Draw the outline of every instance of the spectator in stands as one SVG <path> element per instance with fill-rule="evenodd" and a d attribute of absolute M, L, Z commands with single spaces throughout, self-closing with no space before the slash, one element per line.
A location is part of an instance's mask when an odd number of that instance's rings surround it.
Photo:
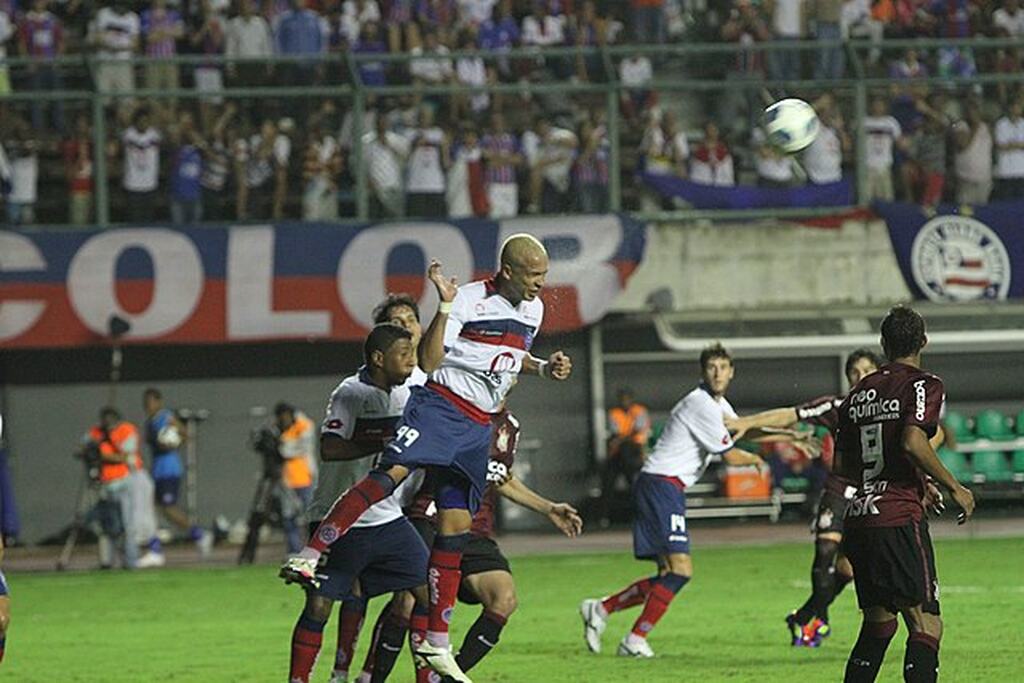
<path fill-rule="evenodd" d="M 995 70 L 999 74 L 1021 74 L 1024 70 L 1024 62 L 1020 48 L 1012 48 L 998 51 Z M 1001 82 L 996 84 L 999 104 L 1005 108 L 1010 101 L 1020 97 L 1022 93 L 1020 85 L 1011 83 Z"/>
<path fill-rule="evenodd" d="M 406 160 L 410 152 L 408 139 L 388 129 L 387 118 L 382 112 L 378 112 L 375 118 L 373 130 L 365 134 L 363 141 L 363 162 L 366 166 L 371 200 L 371 215 L 375 218 L 402 218 L 405 214 L 405 199 L 403 185 L 403 179 Z"/>
<path fill-rule="evenodd" d="M 178 64 L 172 60 L 177 55 L 176 42 L 184 36 L 185 26 L 180 14 L 176 10 L 168 9 L 166 0 L 152 0 L 151 8 L 143 12 L 141 18 L 141 30 L 145 43 L 145 54 L 150 60 L 145 65 L 145 83 L 147 88 L 155 90 L 176 90 L 179 86 L 179 77 Z M 176 107 L 176 99 L 167 99 L 167 107 L 157 104 L 156 113 L 166 124 L 173 120 Z"/>
<path fill-rule="evenodd" d="M 7 51 L 7 44 L 17 32 L 15 23 L 12 16 L 7 12 L 5 8 L 0 7 L 0 97 L 11 92 L 10 75 L 6 65 Z"/>
<path fill-rule="evenodd" d="M 521 39 L 523 47 L 547 48 L 563 46 L 566 42 L 565 19 L 564 15 L 552 15 L 547 4 L 544 0 L 534 0 L 532 13 L 525 16 L 522 21 Z M 569 73 L 565 60 L 557 57 L 548 59 L 539 57 L 535 62 L 538 67 L 545 67 L 550 69 L 557 78 L 568 77 Z"/>
<path fill-rule="evenodd" d="M 571 184 L 571 173 L 579 142 L 574 132 L 565 128 L 553 126 L 546 115 L 541 115 L 536 118 L 533 129 L 523 134 L 523 148 L 530 172 L 530 183 L 529 190 L 530 204 L 526 210 L 531 213 L 535 213 L 539 210 L 546 214 L 564 213 L 571 210 L 572 204 L 570 192 Z"/>
<path fill-rule="evenodd" d="M 423 47 L 417 47 L 410 51 L 410 55 L 416 57 L 409 62 L 409 72 L 415 84 L 428 86 L 447 84 L 453 80 L 454 72 L 452 60 L 447 56 L 450 52 L 447 46 L 441 43 L 438 32 L 432 29 L 428 29 L 423 32 L 424 43 Z"/>
<path fill-rule="evenodd" d="M 945 185 L 946 172 L 947 140 L 949 121 L 936 104 L 936 99 L 933 95 L 929 102 L 922 98 L 916 102 L 917 109 L 923 117 L 923 122 L 910 139 L 910 159 L 901 166 L 904 186 L 913 200 L 926 207 L 932 207 L 941 201 Z"/>
<path fill-rule="evenodd" d="M 483 136 L 482 145 L 490 218 L 497 219 L 515 217 L 518 213 L 519 188 L 517 180 L 517 171 L 524 161 L 521 145 L 516 135 L 508 130 L 502 113 L 494 112 L 491 117 L 491 130 Z"/>
<path fill-rule="evenodd" d="M 785 154 L 769 142 L 763 129 L 759 127 L 753 131 L 751 138 L 752 146 L 755 150 L 755 165 L 758 177 L 758 186 L 771 189 L 788 188 L 798 183 L 792 156 Z"/>
<path fill-rule="evenodd" d="M 633 481 L 640 470 L 646 457 L 647 445 L 651 432 L 651 422 L 648 410 L 644 405 L 635 400 L 635 396 L 631 389 L 619 389 L 616 405 L 608 411 L 608 426 L 609 436 L 606 459 L 602 464 L 601 485 L 601 526 L 608 526 L 611 506 L 611 498 L 616 494 L 616 484 L 621 476 L 627 480 L 627 491 L 632 488 Z"/>
<path fill-rule="evenodd" d="M 893 144 L 905 145 L 902 140 L 903 133 L 899 122 L 889 114 L 888 104 L 885 98 L 876 95 L 871 101 L 870 115 L 865 118 L 862 125 L 866 136 L 866 155 L 864 160 L 867 170 L 867 187 L 865 191 L 865 201 L 870 202 L 875 200 L 892 201 L 894 197 L 892 172 L 894 159 L 893 154 Z"/>
<path fill-rule="evenodd" d="M 582 123 L 579 130 L 580 150 L 574 166 L 574 179 L 577 192 L 579 212 L 593 214 L 606 213 L 609 209 L 609 142 L 607 138 L 606 128 L 602 125 L 595 125 L 591 119 L 587 118 Z"/>
<path fill-rule="evenodd" d="M 813 3 L 809 3 L 809 14 L 815 26 L 814 39 L 821 41 L 839 41 L 844 38 L 841 27 L 841 17 L 845 0 L 818 0 Z M 815 79 L 824 80 L 837 80 L 842 78 L 845 70 L 845 54 L 844 47 L 840 44 L 828 47 L 822 47 L 818 53 L 814 73 Z"/>
<path fill-rule="evenodd" d="M 37 200 L 39 165 L 38 155 L 40 144 L 33 134 L 30 126 L 21 116 L 8 112 L 5 116 L 9 121 L 7 134 L 2 143 L 10 170 L 10 190 L 6 197 L 7 225 L 12 226 L 30 225 L 35 223 L 35 204 Z"/>
<path fill-rule="evenodd" d="M 65 170 L 65 175 L 68 185 L 68 220 L 71 225 L 80 226 L 87 225 L 91 219 L 93 195 L 93 162 L 92 133 L 88 115 L 81 113 L 76 117 L 74 132 L 63 143 L 62 148 Z"/>
<path fill-rule="evenodd" d="M 998 35 L 1010 37 L 1020 37 L 1024 36 L 1024 9 L 1021 8 L 1019 0 L 1003 0 L 1002 7 L 994 11 L 992 15 L 992 23 L 994 31 Z"/>
<path fill-rule="evenodd" d="M 622 110 L 628 124 L 634 127 L 646 118 L 646 114 L 649 109 L 657 104 L 657 93 L 648 87 L 653 77 L 653 69 L 650 59 L 641 54 L 633 54 L 623 59 L 619 65 L 619 80 L 622 86 L 621 97 L 621 104 Z"/>
<path fill-rule="evenodd" d="M 133 113 L 131 126 L 122 133 L 120 141 L 123 152 L 123 166 L 122 187 L 125 193 L 125 201 L 128 220 L 137 223 L 148 223 L 154 220 L 160 169 L 160 148 L 164 138 L 159 130 L 152 125 L 152 119 L 148 109 L 142 106 Z"/>
<path fill-rule="evenodd" d="M 995 127 L 995 141 L 997 152 L 996 183 L 995 198 L 1002 200 L 1020 199 L 1024 194 L 1024 103 L 1018 98 L 1010 103 L 1008 113 L 998 120 Z"/>
<path fill-rule="evenodd" d="M 818 113 L 821 124 L 818 135 L 802 155 L 803 166 L 811 183 L 824 184 L 837 182 L 842 179 L 842 163 L 844 156 L 852 150 L 852 141 L 845 129 L 844 123 L 837 104 L 829 93 L 815 101 L 815 108 Z"/>
<path fill-rule="evenodd" d="M 461 85 L 472 87 L 482 87 L 497 82 L 495 70 L 486 65 L 477 48 L 475 36 L 472 29 L 466 29 L 460 35 L 458 50 L 469 54 L 456 60 L 455 71 L 456 81 Z M 478 92 L 470 95 L 457 95 L 452 97 L 452 104 L 455 118 L 464 115 L 479 116 L 489 108 L 491 103 L 491 95 L 486 92 Z"/>
<path fill-rule="evenodd" d="M 361 33 L 362 26 L 369 22 L 380 24 L 382 18 L 380 8 L 376 0 L 345 0 L 342 4 L 342 24 L 345 28 L 344 32 L 350 44 L 354 44 Z"/>
<path fill-rule="evenodd" d="M 766 0 L 766 11 L 772 18 L 772 29 L 773 39 L 779 41 L 799 41 L 805 37 L 806 16 L 804 0 Z M 772 79 L 779 80 L 798 80 L 801 75 L 801 51 L 794 49 L 785 49 L 772 52 L 769 56 L 769 67 Z"/>
<path fill-rule="evenodd" d="M 204 151 L 201 180 L 203 212 L 206 219 L 216 221 L 228 219 L 228 183 L 231 166 L 231 152 L 234 141 L 231 125 L 238 109 L 234 103 L 229 100 L 213 125 Z M 240 183 L 245 181 L 243 176 L 235 179 Z"/>
<path fill-rule="evenodd" d="M 520 33 L 519 26 L 513 14 L 512 0 L 500 0 L 492 14 L 492 18 L 481 25 L 478 35 L 479 44 L 481 49 L 490 53 L 504 53 L 517 46 L 520 40 Z M 499 57 L 496 62 L 499 75 L 505 80 L 511 80 L 513 76 L 512 64 L 506 57 Z"/>
<path fill-rule="evenodd" d="M 594 0 L 584 0 L 579 7 L 579 12 L 575 18 L 571 30 L 573 37 L 572 41 L 578 48 L 596 48 L 606 44 L 604 23 L 598 16 Z M 576 55 L 575 75 L 580 82 L 594 82 L 604 80 L 604 61 L 601 53 L 584 54 L 581 49 Z"/>
<path fill-rule="evenodd" d="M 424 34 L 429 31 L 433 31 L 439 35 L 439 41 L 443 43 L 448 41 L 448 31 L 455 28 L 458 18 L 458 12 L 455 0 L 417 0 L 415 13 L 420 32 Z"/>
<path fill-rule="evenodd" d="M 449 136 L 435 123 L 434 109 L 425 105 L 420 108 L 418 128 L 414 130 L 410 139 L 411 151 L 408 160 L 407 203 L 407 215 L 420 218 L 444 218 L 447 209 L 445 196 L 446 188 L 446 172 L 451 166 L 450 145 Z"/>
<path fill-rule="evenodd" d="M 272 218 L 279 221 L 285 217 L 284 212 L 288 192 L 289 166 L 292 147 L 292 137 L 295 133 L 295 124 L 293 119 L 289 117 L 283 117 L 277 123 L 277 135 L 274 142 L 274 187 L 272 211 Z"/>
<path fill-rule="evenodd" d="M 188 112 L 182 112 L 179 117 L 178 126 L 175 136 L 176 148 L 173 155 L 170 177 L 170 211 L 173 225 L 197 225 L 203 221 L 203 209 L 201 184 L 203 161 L 203 149 L 207 146 L 196 128 L 192 114 Z"/>
<path fill-rule="evenodd" d="M 671 172 L 679 178 L 687 178 L 690 155 L 689 144 L 686 134 L 680 128 L 677 117 L 674 111 L 666 110 L 662 117 L 662 125 L 664 137 L 671 165 Z"/>
<path fill-rule="evenodd" d="M 363 24 L 361 37 L 353 50 L 357 55 L 372 54 L 383 54 L 387 52 L 387 46 L 381 37 L 379 26 L 374 22 L 370 21 Z M 358 71 L 363 85 L 371 87 L 376 86 L 383 86 L 387 84 L 386 68 L 384 63 L 379 61 L 358 61 Z"/>
<path fill-rule="evenodd" d="M 25 14 L 18 29 L 21 53 L 33 61 L 28 67 L 32 91 L 50 92 L 63 89 L 61 70 L 53 65 L 55 59 L 63 54 L 65 48 L 64 31 L 61 21 L 53 14 L 47 11 L 47 0 L 33 0 L 30 11 Z M 52 125 L 55 131 L 64 132 L 64 116 L 63 105 L 60 100 L 49 102 L 41 100 L 32 100 L 32 125 L 37 131 L 45 129 L 45 108 L 52 108 Z"/>
<path fill-rule="evenodd" d="M 956 151 L 954 165 L 957 184 L 957 202 L 964 204 L 987 204 L 994 184 L 992 178 L 993 140 L 989 127 L 983 118 L 978 101 L 969 101 L 966 107 L 966 118 L 954 125 Z"/>
<path fill-rule="evenodd" d="M 892 115 L 897 119 L 904 130 L 913 130 L 921 117 L 915 103 L 927 93 L 927 86 L 915 82 L 930 75 L 927 66 L 919 60 L 918 52 L 913 49 L 907 49 L 902 59 L 892 63 L 890 67 L 890 78 L 895 82 L 890 86 L 892 95 L 891 110 Z"/>
<path fill-rule="evenodd" d="M 263 17 L 255 12 L 255 0 L 239 0 L 239 15 L 232 18 L 228 24 L 226 35 L 226 55 L 229 60 L 267 60 L 273 56 L 274 44 L 269 25 Z M 250 61 L 240 61 L 228 64 L 228 74 L 242 86 L 257 86 L 266 83 L 271 70 L 270 62 Z"/>
<path fill-rule="evenodd" d="M 708 185 L 727 187 L 735 186 L 734 162 L 728 147 L 721 138 L 718 126 L 712 121 L 707 121 L 704 126 L 704 138 L 694 151 L 690 164 L 690 178 L 693 182 Z"/>
<path fill-rule="evenodd" d="M 977 5 L 971 0 L 933 0 L 928 6 L 928 10 L 937 29 L 936 34 L 939 38 L 962 39 L 973 36 L 973 24 L 978 18 Z M 958 77 L 969 78 L 977 75 L 977 68 L 973 52 L 970 48 L 943 46 L 937 50 L 937 75 L 945 77 Z"/>
<path fill-rule="evenodd" d="M 311 123 L 305 155 L 303 173 L 305 184 L 302 202 L 302 215 L 304 221 L 336 221 L 339 215 L 338 182 L 343 169 L 343 160 L 340 148 L 335 138 L 326 132 L 325 127 L 318 119 Z"/>
<path fill-rule="evenodd" d="M 665 42 L 666 34 L 665 0 L 631 0 L 633 36 L 638 44 L 661 44 Z"/>
<path fill-rule="evenodd" d="M 286 180 L 291 147 L 289 138 L 279 133 L 277 124 L 272 119 L 265 119 L 258 133 L 246 139 L 236 141 L 235 158 L 237 185 L 236 210 L 239 220 L 264 220 L 271 217 L 276 207 L 279 189 Z"/>
<path fill-rule="evenodd" d="M 722 28 L 722 39 L 738 43 L 735 66 L 725 76 L 730 81 L 749 81 L 751 86 L 764 78 L 764 53 L 751 48 L 755 43 L 770 40 L 771 36 L 760 7 L 755 7 L 750 0 L 734 0 L 734 6 L 727 21 Z M 740 128 L 736 124 L 741 122 L 744 129 L 753 125 L 762 108 L 758 94 L 759 82 L 756 89 L 752 87 L 726 89 L 718 101 L 717 120 L 725 126 Z M 741 118 L 741 111 L 745 112 L 745 120 Z"/>
<path fill-rule="evenodd" d="M 283 66 L 281 83 L 288 86 L 311 85 L 316 83 L 321 67 L 317 58 L 327 52 L 320 17 L 314 12 L 304 7 L 302 0 L 290 0 L 290 9 L 280 14 L 274 26 L 276 53 L 281 56 L 292 57 L 309 56 L 310 61 L 295 61 Z M 305 118 L 304 111 L 299 111 L 300 117 Z"/>
<path fill-rule="evenodd" d="M 868 53 L 868 65 L 873 66 L 877 64 L 881 56 L 881 46 L 884 36 L 885 23 L 873 15 L 872 3 L 868 0 L 845 0 L 840 11 L 840 36 L 845 41 L 850 39 L 869 38 L 873 46 Z M 875 2 L 876 7 L 883 3 Z"/>
<path fill-rule="evenodd" d="M 130 60 L 136 55 L 139 47 L 141 27 L 138 15 L 129 9 L 128 0 L 115 0 L 111 6 L 101 8 L 91 26 L 90 35 L 90 43 L 98 49 L 97 55 L 101 61 L 96 67 L 95 75 L 97 90 L 106 93 L 120 93 L 135 91 L 135 79 L 134 66 Z M 119 97 L 117 101 L 118 121 L 123 125 L 129 120 L 135 101 L 130 97 Z"/>
<path fill-rule="evenodd" d="M 478 134 L 472 123 L 466 121 L 461 124 L 459 134 L 452 151 L 452 163 L 447 176 L 446 199 L 449 218 L 465 218 L 473 216 L 481 218 L 487 217 L 490 211 L 490 207 L 487 195 L 483 154 Z"/>
<path fill-rule="evenodd" d="M 498 3 L 498 0 L 459 0 L 459 7 L 460 25 L 477 28 L 489 21 L 492 16 L 495 7 Z"/>
<path fill-rule="evenodd" d="M 209 132 L 213 125 L 215 114 L 214 107 L 222 103 L 223 99 L 220 95 L 223 89 L 223 77 L 221 64 L 216 59 L 225 54 L 226 34 L 223 20 L 213 7 L 211 0 L 202 0 L 202 8 L 201 23 L 199 29 L 191 34 L 190 43 L 197 52 L 211 57 L 210 62 L 202 62 L 196 66 L 193 73 L 196 91 L 207 95 L 199 99 L 199 107 L 201 127 L 204 132 Z"/>
<path fill-rule="evenodd" d="M 421 44 L 419 27 L 413 19 L 414 13 L 413 0 L 393 0 L 388 4 L 386 21 L 388 42 L 387 50 L 395 54 L 410 50 Z"/>

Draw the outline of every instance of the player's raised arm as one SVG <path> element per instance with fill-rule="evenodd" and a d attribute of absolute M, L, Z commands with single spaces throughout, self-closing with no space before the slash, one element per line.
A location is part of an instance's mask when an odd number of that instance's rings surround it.
<path fill-rule="evenodd" d="M 442 272 L 442 266 L 440 262 L 432 260 L 428 272 L 428 277 L 435 286 L 439 296 L 439 306 L 437 312 L 423 335 L 417 351 L 419 366 L 424 372 L 430 373 L 439 367 L 445 355 L 445 344 L 446 330 L 454 301 L 458 290 L 456 278 L 446 278 Z"/>
<path fill-rule="evenodd" d="M 902 444 L 905 451 L 919 468 L 950 491 L 955 502 L 964 510 L 958 519 L 960 523 L 965 522 L 973 514 L 975 503 L 972 492 L 961 485 L 940 460 L 934 450 L 925 431 L 919 427 L 909 424 L 904 430 Z"/>
<path fill-rule="evenodd" d="M 567 536 L 574 537 L 581 533 L 583 524 L 577 510 L 569 504 L 552 502 L 531 489 L 518 479 L 513 476 L 497 489 L 502 496 L 526 508 L 548 517 L 552 524 Z"/>

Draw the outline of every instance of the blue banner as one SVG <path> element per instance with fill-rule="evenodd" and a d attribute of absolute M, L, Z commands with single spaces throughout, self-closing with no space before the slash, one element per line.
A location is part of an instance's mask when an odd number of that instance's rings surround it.
<path fill-rule="evenodd" d="M 905 281 L 916 297 L 941 302 L 958 302 L 984 300 L 999 300 L 1024 296 L 1024 233 L 1021 229 L 1021 217 L 1024 213 L 1024 201 L 995 203 L 979 207 L 941 205 L 932 210 L 906 203 L 876 203 L 873 208 L 886 221 L 897 260 Z"/>
<path fill-rule="evenodd" d="M 700 184 L 671 175 L 644 173 L 640 174 L 644 182 L 665 198 L 676 198 L 684 200 L 697 209 L 736 209 L 847 206 L 854 204 L 854 191 L 852 182 L 847 178 L 834 183 L 781 189 L 746 186 L 723 187 Z"/>

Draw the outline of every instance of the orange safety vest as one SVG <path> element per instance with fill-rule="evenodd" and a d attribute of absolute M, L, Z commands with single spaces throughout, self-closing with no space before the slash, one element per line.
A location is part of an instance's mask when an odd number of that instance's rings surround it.
<path fill-rule="evenodd" d="M 313 454 L 306 453 L 284 460 L 282 475 L 284 483 L 291 489 L 311 487 L 313 483 L 313 474 L 310 468 L 309 459 Z M 308 437 L 308 435 L 314 428 L 313 422 L 303 414 L 297 413 L 293 424 L 281 434 L 280 439 L 282 443 Z"/>
<path fill-rule="evenodd" d="M 635 430 L 636 434 L 632 437 L 633 441 L 642 446 L 646 445 L 650 432 L 650 421 L 647 408 L 639 403 L 632 403 L 626 411 L 617 406 L 608 411 L 614 437 L 629 434 Z"/>
<path fill-rule="evenodd" d="M 104 458 L 116 455 L 123 450 L 126 441 L 134 437 L 135 441 L 133 455 L 136 470 L 142 467 L 142 462 L 139 452 L 139 436 L 137 428 L 129 422 L 125 421 L 116 425 L 109 433 L 109 439 L 105 440 L 101 426 L 97 425 L 92 428 L 89 434 L 91 439 L 100 444 L 100 452 L 104 459 L 101 464 L 100 475 L 100 481 L 105 483 L 122 479 L 130 475 L 130 469 L 127 463 L 110 461 Z"/>

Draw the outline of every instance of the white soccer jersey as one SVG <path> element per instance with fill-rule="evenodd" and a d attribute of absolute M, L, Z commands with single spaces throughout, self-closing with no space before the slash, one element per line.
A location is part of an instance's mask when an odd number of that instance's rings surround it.
<path fill-rule="evenodd" d="M 426 375 L 418 368 L 405 384 L 385 391 L 372 384 L 364 369 L 342 381 L 330 396 L 320 434 L 333 434 L 348 440 L 374 439 L 393 433 L 401 417 L 410 394 L 410 388 L 425 381 Z M 306 515 L 312 520 L 322 519 L 340 495 L 368 473 L 376 456 L 369 456 L 357 461 L 321 461 L 317 487 Z M 380 526 L 402 516 L 402 508 L 419 488 L 422 477 L 409 476 L 392 495 L 369 508 L 353 526 L 358 527 Z"/>
<path fill-rule="evenodd" d="M 448 319 L 444 342 L 446 354 L 439 368 L 432 373 L 431 380 L 445 387 L 486 413 L 496 412 L 514 383 L 542 322 L 544 305 L 539 298 L 514 306 L 498 293 L 492 280 L 473 282 L 459 288 Z"/>
<path fill-rule="evenodd" d="M 735 411 L 724 397 L 715 399 L 702 384 L 686 395 L 673 407 L 668 423 L 642 468 L 643 472 L 658 475 L 676 477 L 686 486 L 691 486 L 700 478 L 707 466 L 711 455 L 724 453 L 733 448 L 734 442 L 724 424 L 725 417 L 736 417 Z"/>

